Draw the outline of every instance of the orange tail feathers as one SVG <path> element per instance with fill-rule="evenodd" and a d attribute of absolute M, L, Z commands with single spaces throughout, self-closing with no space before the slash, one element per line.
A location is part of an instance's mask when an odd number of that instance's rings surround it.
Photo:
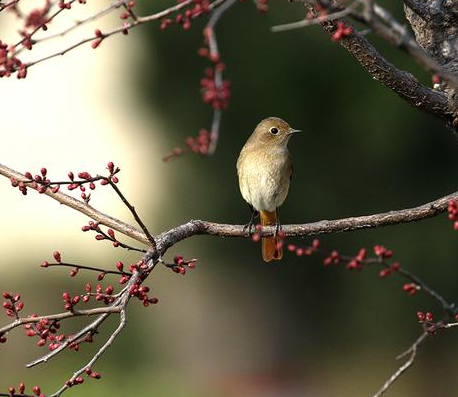
<path fill-rule="evenodd" d="M 277 244 L 281 239 L 278 237 L 262 237 L 262 254 L 264 261 L 268 262 L 272 260 L 279 260 L 283 257 L 283 252 L 282 248 L 277 249 Z M 276 210 L 272 211 L 260 211 L 261 226 L 276 225 L 277 219 L 277 215 Z"/>

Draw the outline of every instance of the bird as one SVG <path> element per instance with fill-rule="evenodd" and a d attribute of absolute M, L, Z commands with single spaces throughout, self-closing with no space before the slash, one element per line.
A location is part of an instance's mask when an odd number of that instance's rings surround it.
<path fill-rule="evenodd" d="M 280 226 L 278 209 L 283 203 L 288 193 L 293 170 L 292 160 L 287 145 L 291 136 L 301 131 L 293 128 L 285 121 L 278 117 L 269 117 L 262 120 L 256 127 L 241 150 L 236 164 L 240 191 L 243 198 L 249 205 L 252 212 L 251 220 L 247 225 L 250 235 L 255 216 L 259 213 L 261 226 L 276 225 L 276 232 L 274 237 L 262 237 L 262 256 L 265 261 L 280 260 L 283 254 L 278 233 Z"/>

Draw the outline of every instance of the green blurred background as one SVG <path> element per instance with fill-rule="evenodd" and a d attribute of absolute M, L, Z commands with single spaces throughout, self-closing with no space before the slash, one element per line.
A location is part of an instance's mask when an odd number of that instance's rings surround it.
<path fill-rule="evenodd" d="M 251 3 L 236 4 L 217 25 L 219 46 L 233 90 L 229 108 L 223 115 L 217 154 L 209 158 L 188 155 L 165 164 L 160 157 L 211 122 L 211 109 L 200 100 L 199 82 L 207 63 L 195 53 L 201 45 L 204 20 L 195 22 L 190 32 L 173 27 L 161 33 L 155 25 L 138 29 L 126 39 L 116 38 L 102 45 L 99 53 L 87 52 L 97 62 L 116 49 L 125 69 L 105 69 L 117 82 L 114 100 L 101 95 L 105 113 L 99 118 L 137 120 L 136 112 L 155 115 L 147 127 L 135 128 L 136 123 L 113 131 L 104 144 L 90 144 L 102 131 L 96 128 L 76 156 L 70 146 L 79 136 L 67 131 L 66 123 L 83 123 L 90 111 L 97 117 L 98 108 L 84 103 L 67 118 L 53 126 L 60 134 L 46 145 L 63 157 L 58 160 L 48 153 L 26 165 L 35 170 L 45 163 L 50 169 L 58 163 L 65 169 L 82 169 L 95 157 L 100 170 L 109 159 L 122 165 L 121 187 L 137 206 L 152 231 L 157 233 L 195 218 L 237 224 L 248 222 L 249 212 L 238 191 L 235 164 L 240 149 L 259 119 L 273 115 L 283 117 L 293 126 L 307 132 L 290 143 L 295 169 L 291 190 L 281 212 L 283 223 L 300 223 L 381 212 L 418 205 L 455 191 L 457 139 L 441 122 L 414 109 L 369 76 L 350 55 L 317 27 L 275 34 L 268 29 L 273 25 L 303 18 L 304 12 L 299 4 L 271 0 L 268 14 L 260 15 Z M 371 396 L 399 365 L 394 357 L 410 345 L 421 332 L 414 313 L 419 310 L 442 314 L 436 303 L 421 292 L 411 298 L 402 291 L 402 280 L 392 276 L 381 280 L 375 267 L 353 274 L 340 267 L 324 268 L 321 257 L 297 257 L 288 253 L 280 263 L 263 264 L 259 245 L 243 239 L 194 237 L 173 247 L 168 254 L 199 258 L 197 268 L 183 277 L 159 268 L 148 282 L 161 304 L 146 309 L 132 302 L 126 331 L 95 368 L 104 376 L 102 381 L 89 380 L 67 393 L 75 396 L 98 395 L 102 396 L 149 395 L 161 397 Z M 74 281 L 61 269 L 40 270 L 34 265 L 62 246 L 69 260 L 111 267 L 118 259 L 135 261 L 137 256 L 94 242 L 77 230 L 86 220 L 49 202 L 43 216 L 40 196 L 21 200 L 4 179 L 0 185 L 1 195 L 12 202 L 14 217 L 3 226 L 3 248 L 11 253 L 0 260 L 5 271 L 0 281 L 0 290 L 15 290 L 24 294 L 27 312 L 53 312 L 61 309 L 60 295 L 65 289 L 75 293 L 95 276 L 81 272 Z M 457 236 L 445 215 L 418 223 L 322 237 L 322 246 L 352 255 L 360 248 L 382 244 L 394 250 L 396 259 L 451 301 L 456 300 Z M 458 385 L 456 331 L 451 330 L 429 339 L 421 349 L 414 366 L 386 393 L 390 396 L 454 396 Z M 28 385 L 39 383 L 46 394 L 52 392 L 90 357 L 96 346 L 84 346 L 79 353 L 69 352 L 38 369 L 26 370 L 23 364 L 43 352 L 18 329 L 0 353 L 0 389 L 25 380 Z M 370 39 L 395 65 L 407 69 L 428 85 L 430 80 L 409 58 L 371 35 Z M 7 144 L 1 151 L 17 147 L 12 128 L 4 131 Z M 97 338 L 99 344 L 115 325 L 113 321 Z M 135 56 L 124 56 L 128 45 L 136 48 Z M 48 88 L 57 96 L 63 88 L 52 84 Z M 30 71 L 39 79 L 45 65 Z M 400 2 L 391 9 L 402 19 Z M 308 245 L 309 239 L 289 239 L 294 243 Z M 127 218 L 127 213 L 119 205 L 115 214 Z M 45 115 L 53 110 L 35 101 Z M 155 11 L 169 4 L 161 0 L 154 5 Z M 68 323 L 66 332 L 76 329 L 79 323 Z M 48 221 L 33 222 L 38 212 Z M 12 166 L 25 167 L 16 156 Z M 84 72 L 73 76 L 83 82 Z M 72 165 L 62 164 L 67 154 Z M 70 58 L 57 61 L 63 66 Z M 116 200 L 106 193 L 107 202 Z M 116 150 L 123 153 L 110 159 Z M 19 83 L 27 90 L 27 81 Z"/>

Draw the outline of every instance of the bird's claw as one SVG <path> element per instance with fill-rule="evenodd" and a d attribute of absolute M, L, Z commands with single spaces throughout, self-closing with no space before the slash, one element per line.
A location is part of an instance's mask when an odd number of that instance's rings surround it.
<path fill-rule="evenodd" d="M 277 218 L 277 220 L 275 224 L 275 232 L 274 237 L 276 238 L 279 234 L 280 231 L 282 231 L 282 227 L 280 222 Z"/>
<path fill-rule="evenodd" d="M 256 230 L 254 224 L 254 222 L 250 221 L 249 223 L 245 224 L 243 228 L 243 231 L 245 234 L 247 230 L 248 232 L 248 237 L 250 237 L 251 238 L 253 234 L 254 234 Z"/>

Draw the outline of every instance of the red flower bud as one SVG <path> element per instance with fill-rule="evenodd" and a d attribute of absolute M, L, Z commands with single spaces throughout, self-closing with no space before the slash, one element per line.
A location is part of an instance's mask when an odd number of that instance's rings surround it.
<path fill-rule="evenodd" d="M 59 251 L 54 251 L 53 254 L 54 259 L 58 262 L 60 263 L 61 261 L 61 255 Z"/>

